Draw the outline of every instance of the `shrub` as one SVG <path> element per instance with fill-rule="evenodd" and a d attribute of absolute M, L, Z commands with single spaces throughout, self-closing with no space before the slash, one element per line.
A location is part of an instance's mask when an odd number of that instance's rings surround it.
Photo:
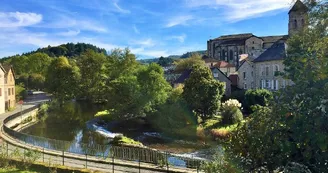
<path fill-rule="evenodd" d="M 228 100 L 222 104 L 222 122 L 225 124 L 233 124 L 241 122 L 243 119 L 243 115 L 241 111 L 240 112 L 241 103 L 237 102 L 239 101 L 234 99 L 230 99 Z"/>
<path fill-rule="evenodd" d="M 269 90 L 263 89 L 257 89 L 255 90 L 248 90 L 245 95 L 245 99 L 247 104 L 245 105 L 247 110 L 251 110 L 251 106 L 257 105 L 264 106 L 268 106 L 271 99 L 273 99 L 273 95 Z"/>
<path fill-rule="evenodd" d="M 43 103 L 40 107 L 37 113 L 37 118 L 40 119 L 46 115 L 49 109 L 49 105 L 45 103 Z"/>

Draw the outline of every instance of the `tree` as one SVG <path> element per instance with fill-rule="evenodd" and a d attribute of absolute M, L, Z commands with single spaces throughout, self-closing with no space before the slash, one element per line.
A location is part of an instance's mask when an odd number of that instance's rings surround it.
<path fill-rule="evenodd" d="M 199 54 L 192 54 L 189 58 L 183 59 L 181 59 L 173 63 L 177 66 L 176 67 L 175 71 L 180 72 L 182 72 L 188 69 L 192 69 L 194 65 L 195 66 L 205 66 L 205 60 L 204 62 Z"/>
<path fill-rule="evenodd" d="M 220 101 L 224 92 L 224 84 L 214 79 L 212 73 L 208 67 L 204 66 L 194 66 L 191 73 L 189 78 L 185 82 L 184 90 L 183 95 L 184 98 L 190 106 L 193 111 L 199 116 L 203 119 L 209 118 L 217 112 L 220 107 Z"/>
<path fill-rule="evenodd" d="M 74 98 L 76 96 L 76 92 L 79 87 L 78 88 L 78 83 L 80 79 L 79 67 L 75 66 L 71 66 L 68 61 L 69 60 L 65 57 L 61 57 L 54 59 L 50 65 L 47 73 L 46 82 L 48 91 L 50 92 L 62 103 L 66 100 Z"/>
<path fill-rule="evenodd" d="M 35 53 L 28 56 L 28 69 L 27 73 L 30 74 L 35 73 L 43 75 L 45 75 L 50 64 L 52 60 L 47 54 L 43 53 Z"/>
<path fill-rule="evenodd" d="M 168 58 L 160 57 L 157 63 L 161 66 L 164 67 L 168 66 L 173 63 L 173 62 L 172 58 Z"/>
<path fill-rule="evenodd" d="M 309 27 L 297 34 L 291 36 L 287 42 L 288 47 L 286 59 L 284 61 L 286 73 L 284 77 L 293 81 L 294 85 L 282 90 L 276 96 L 272 106 L 266 108 L 260 107 L 251 116 L 251 120 L 233 135 L 230 146 L 233 155 L 239 158 L 244 166 L 249 170 L 253 170 L 263 166 L 271 172 L 278 168 L 295 163 L 303 165 L 313 172 L 325 172 L 327 169 L 327 164 L 328 156 L 327 152 L 328 146 L 328 129 L 326 123 L 328 120 L 327 114 L 328 96 L 328 52 L 327 48 L 328 40 L 328 34 L 327 30 L 328 24 L 327 18 L 328 14 L 328 2 L 322 1 L 308 1 L 309 13 Z"/>
<path fill-rule="evenodd" d="M 250 110 L 252 106 L 258 105 L 263 106 L 269 106 L 269 101 L 273 99 L 273 95 L 269 90 L 263 89 L 256 89 L 254 90 L 247 90 L 245 94 L 245 98 L 246 102 L 245 108 L 248 110 Z"/>
<path fill-rule="evenodd" d="M 89 100 L 94 101 L 100 100 L 104 100 L 105 87 L 106 81 L 108 77 L 106 73 L 106 68 L 107 60 L 105 55 L 101 53 L 97 53 L 94 51 L 90 49 L 89 48 L 86 52 L 82 53 L 82 54 L 78 59 L 78 65 L 80 69 L 81 75 L 81 79 L 80 83 L 81 87 L 81 91 L 80 92 L 81 96 L 85 97 Z"/>
<path fill-rule="evenodd" d="M 30 75 L 28 79 L 28 85 L 29 85 L 28 87 L 32 89 L 35 89 L 40 90 L 44 89 L 45 77 L 43 75 L 34 73 Z"/>

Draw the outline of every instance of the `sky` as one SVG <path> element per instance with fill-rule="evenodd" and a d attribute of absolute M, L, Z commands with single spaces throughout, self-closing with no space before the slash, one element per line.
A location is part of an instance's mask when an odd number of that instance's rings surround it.
<path fill-rule="evenodd" d="M 288 11 L 291 7 L 294 0 L 0 0 L 0 58 L 35 50 L 40 47 L 55 46 L 69 42 L 75 43 L 80 42 L 89 43 L 109 51 L 115 48 L 129 48 L 139 59 L 173 55 L 180 55 L 189 51 L 206 50 L 206 41 L 224 35 L 244 33 L 252 33 L 257 36 L 284 35 L 288 33 Z"/>

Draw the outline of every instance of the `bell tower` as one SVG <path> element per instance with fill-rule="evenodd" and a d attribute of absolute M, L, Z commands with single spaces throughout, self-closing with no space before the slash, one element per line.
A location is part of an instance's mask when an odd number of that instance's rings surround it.
<path fill-rule="evenodd" d="M 300 31 L 305 27 L 307 26 L 308 18 L 307 13 L 308 9 L 306 5 L 300 0 L 297 0 L 293 6 L 290 10 L 288 14 L 289 14 L 289 18 L 288 33 L 290 36 Z"/>

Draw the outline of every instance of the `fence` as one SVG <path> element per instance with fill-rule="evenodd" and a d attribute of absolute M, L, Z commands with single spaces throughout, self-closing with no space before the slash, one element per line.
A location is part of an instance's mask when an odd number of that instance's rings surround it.
<path fill-rule="evenodd" d="M 41 137 L 18 132 L 6 126 L 7 122 L 18 117 L 22 114 L 26 113 L 38 107 L 37 106 L 24 110 L 23 112 L 19 112 L 9 117 L 4 120 L 3 131 L 10 136 L 23 142 L 35 146 L 45 149 L 59 151 L 63 154 L 59 156 L 62 157 L 62 165 L 65 165 L 65 156 L 68 159 L 67 155 L 72 154 L 77 154 L 80 156 L 82 156 L 85 161 L 85 168 L 87 168 L 87 165 L 94 165 L 94 163 L 89 163 L 91 158 L 99 159 L 108 163 L 112 163 L 114 168 L 115 160 L 122 161 L 128 161 L 132 164 L 139 164 L 139 172 L 140 170 L 140 164 L 145 163 L 157 165 L 163 167 L 168 171 L 171 168 L 178 167 L 194 169 L 197 173 L 201 164 L 202 160 L 186 157 L 181 157 L 171 153 L 158 151 L 150 148 L 130 147 L 107 145 L 92 144 L 74 143 L 67 141 L 58 140 Z"/>

